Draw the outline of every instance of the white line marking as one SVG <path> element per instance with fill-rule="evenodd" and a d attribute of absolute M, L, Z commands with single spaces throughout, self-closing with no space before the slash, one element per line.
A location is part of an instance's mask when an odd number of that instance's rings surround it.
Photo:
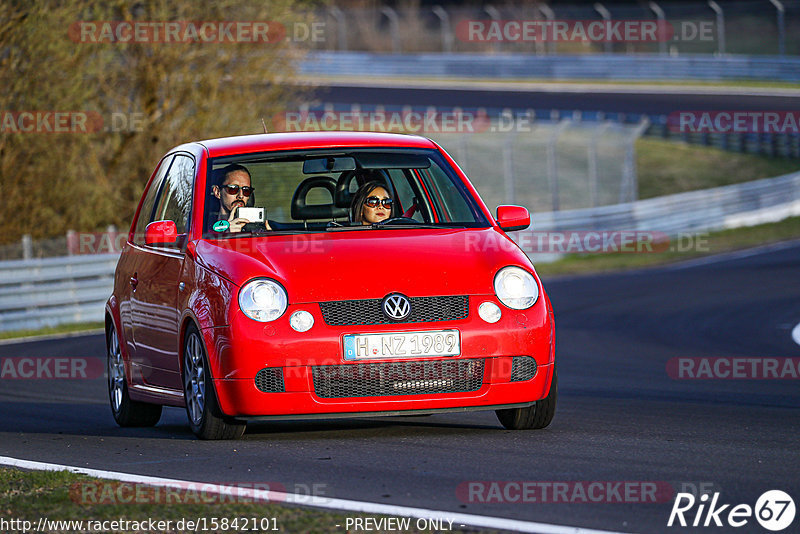
<path fill-rule="evenodd" d="M 283 503 L 344 511 L 430 519 L 452 520 L 455 526 L 471 526 L 540 534 L 624 534 L 618 532 L 525 521 L 496 517 L 467 514 L 350 500 L 321 497 L 311 498 L 307 495 L 276 492 L 270 492 L 272 502 Z M 186 487 L 186 484 L 196 484 L 209 493 L 229 496 L 236 495 L 255 500 L 263 499 L 263 490 L 250 489 L 188 481 L 76 467 L 58 464 L 39 462 L 0 456 L 0 464 L 25 469 L 52 471 L 60 471 L 65 470 L 98 478 L 166 487 Z"/>
<path fill-rule="evenodd" d="M 799 345 L 800 345 L 800 323 L 796 325 L 792 331 L 792 337 L 793 341 Z"/>

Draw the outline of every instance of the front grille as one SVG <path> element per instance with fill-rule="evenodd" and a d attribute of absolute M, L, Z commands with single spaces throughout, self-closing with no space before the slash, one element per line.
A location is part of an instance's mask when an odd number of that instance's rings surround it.
<path fill-rule="evenodd" d="M 258 372 L 255 378 L 255 386 L 261 391 L 267 393 L 280 393 L 285 391 L 282 368 L 264 368 Z"/>
<path fill-rule="evenodd" d="M 519 356 L 512 359 L 511 380 L 512 382 L 519 381 L 524 381 L 532 379 L 536 375 L 537 369 L 537 365 L 535 359 L 528 356 Z"/>
<path fill-rule="evenodd" d="M 356 325 L 394 324 L 398 322 L 391 320 L 384 315 L 381 305 L 383 299 L 364 299 L 358 300 L 320 302 L 321 311 L 326 324 L 334 326 Z M 469 296 L 438 296 L 434 297 L 410 297 L 411 312 L 408 318 L 398 321 L 402 323 L 434 322 L 466 319 L 469 312 Z"/>
<path fill-rule="evenodd" d="M 315 392 L 318 397 L 326 398 L 365 397 L 447 393 L 476 391 L 482 386 L 484 371 L 484 359 L 465 359 L 464 360 L 378 363 L 325 366 L 316 366 L 312 368 Z"/>

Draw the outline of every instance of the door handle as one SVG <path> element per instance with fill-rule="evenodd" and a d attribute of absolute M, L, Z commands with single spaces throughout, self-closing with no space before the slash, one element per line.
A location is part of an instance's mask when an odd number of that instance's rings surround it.
<path fill-rule="evenodd" d="M 131 278 L 130 276 L 130 284 L 133 290 L 135 291 L 137 287 L 138 283 L 138 280 L 136 272 Z"/>

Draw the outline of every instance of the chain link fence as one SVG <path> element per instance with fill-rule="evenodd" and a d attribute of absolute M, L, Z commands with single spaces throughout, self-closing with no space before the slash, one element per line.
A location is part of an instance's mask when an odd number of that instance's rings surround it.
<path fill-rule="evenodd" d="M 632 201 L 637 199 L 637 181 L 634 144 L 648 126 L 647 121 L 634 125 L 612 122 L 584 122 L 577 118 L 566 118 L 556 121 L 537 121 L 509 132 L 493 131 L 478 133 L 453 133 L 435 134 L 430 136 L 453 156 L 479 191 L 486 204 L 493 210 L 500 204 L 515 204 L 522 205 L 535 212 L 555 211 L 594 207 Z"/>

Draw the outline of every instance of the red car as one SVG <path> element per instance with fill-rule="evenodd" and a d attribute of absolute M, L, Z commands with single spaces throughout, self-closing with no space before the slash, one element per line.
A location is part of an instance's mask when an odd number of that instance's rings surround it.
<path fill-rule="evenodd" d="M 557 397 L 554 322 L 551 304 L 530 260 L 505 233 L 529 227 L 530 215 L 524 207 L 500 205 L 494 218 L 462 170 L 442 148 L 427 138 L 406 135 L 344 132 L 260 134 L 182 144 L 162 158 L 147 185 L 116 269 L 114 290 L 105 310 L 110 404 L 116 422 L 122 426 L 152 426 L 158 422 L 163 406 L 185 406 L 192 431 L 202 439 L 240 438 L 248 420 L 317 418 L 495 410 L 503 427 L 514 429 L 544 428 L 553 420 Z"/>

